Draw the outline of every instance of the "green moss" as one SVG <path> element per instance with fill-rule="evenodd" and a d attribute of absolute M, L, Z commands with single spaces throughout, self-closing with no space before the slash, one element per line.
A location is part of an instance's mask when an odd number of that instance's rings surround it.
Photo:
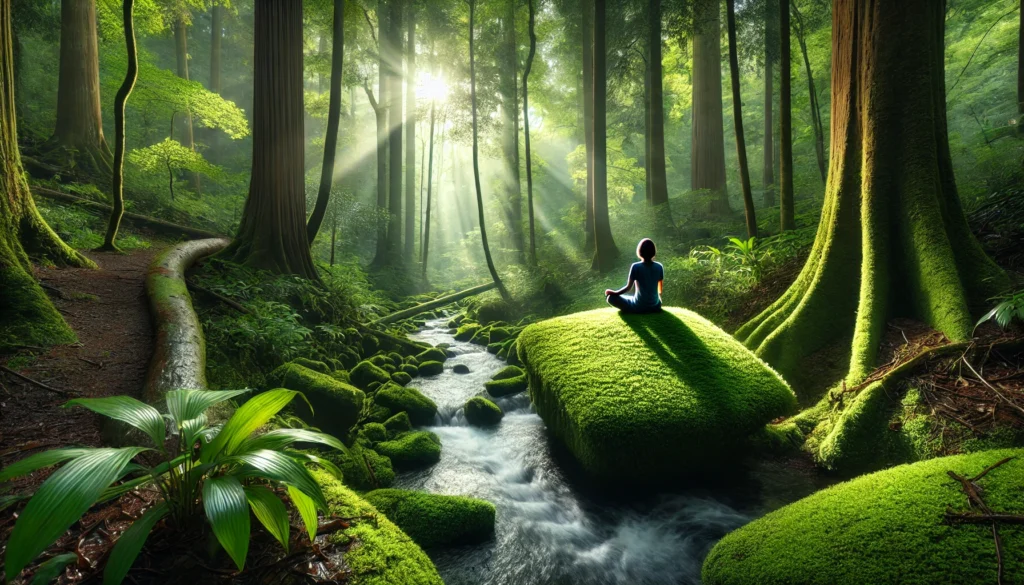
<path fill-rule="evenodd" d="M 395 383 L 404 386 L 408 384 L 412 381 L 412 376 L 404 371 L 397 371 L 391 374 L 391 380 Z"/>
<path fill-rule="evenodd" d="M 486 346 L 490 343 L 489 327 L 484 327 L 476 332 L 469 340 L 470 343 Z"/>
<path fill-rule="evenodd" d="M 330 374 L 332 369 L 324 362 L 301 357 L 294 359 L 291 362 L 313 370 L 323 374 Z"/>
<path fill-rule="evenodd" d="M 330 536 L 332 540 L 343 542 L 357 542 L 357 546 L 348 546 L 344 558 L 345 567 L 351 572 L 346 581 L 352 585 L 444 585 L 431 561 L 418 545 L 383 514 L 378 514 L 376 509 L 326 472 L 314 471 L 315 477 L 322 487 L 329 505 L 329 514 L 334 517 L 353 518 L 377 514 L 377 521 L 355 521 L 350 527 Z"/>
<path fill-rule="evenodd" d="M 822 437 L 817 446 L 816 458 L 820 464 L 829 469 L 849 474 L 860 473 L 915 460 L 913 451 L 905 433 L 893 428 L 890 422 L 898 405 L 881 382 L 876 382 L 859 391 L 847 404 L 842 404 L 815 430 L 814 435 Z"/>
<path fill-rule="evenodd" d="M 418 366 L 419 362 L 418 358 L 415 356 L 408 356 L 404 359 L 404 363 L 410 365 L 414 366 Z"/>
<path fill-rule="evenodd" d="M 410 431 L 412 428 L 411 420 L 406 412 L 400 412 L 389 418 L 383 423 L 390 437 L 392 437 L 403 432 Z"/>
<path fill-rule="evenodd" d="M 419 372 L 418 366 L 410 363 L 406 363 L 400 367 L 400 371 L 401 371 L 407 374 L 411 377 L 416 377 Z"/>
<path fill-rule="evenodd" d="M 469 323 L 459 327 L 454 336 L 455 339 L 459 341 L 468 341 L 483 327 L 476 323 Z"/>
<path fill-rule="evenodd" d="M 378 351 L 380 346 L 379 339 L 375 336 L 371 334 L 367 334 L 362 337 L 361 344 L 364 356 L 370 356 L 374 354 Z"/>
<path fill-rule="evenodd" d="M 522 392 L 528 388 L 528 378 L 524 373 L 516 377 L 492 380 L 485 383 L 485 387 L 490 395 L 494 397 L 502 397 Z"/>
<path fill-rule="evenodd" d="M 362 435 L 372 442 L 379 442 L 387 440 L 387 430 L 384 424 L 380 423 L 368 423 L 362 427 Z"/>
<path fill-rule="evenodd" d="M 472 305 L 469 311 L 469 315 L 480 323 L 485 325 L 500 321 L 507 321 L 512 320 L 515 312 L 513 307 L 510 304 L 499 298 L 500 299 L 485 299 Z"/>
<path fill-rule="evenodd" d="M 368 400 L 364 409 L 363 418 L 364 422 L 383 422 L 389 419 L 393 414 L 391 410 L 375 402 L 375 401 L 372 397 Z"/>
<path fill-rule="evenodd" d="M 444 367 L 442 362 L 437 361 L 427 361 L 420 364 L 419 369 L 419 376 L 430 376 L 437 375 L 443 372 Z"/>
<path fill-rule="evenodd" d="M 415 356 L 418 364 L 422 364 L 424 362 L 434 361 L 439 362 L 443 362 L 447 359 L 447 355 L 443 349 L 435 348 L 430 348 L 420 353 Z"/>
<path fill-rule="evenodd" d="M 501 351 L 502 347 L 502 343 L 488 343 L 485 350 L 489 353 L 497 355 Z"/>
<path fill-rule="evenodd" d="M 375 402 L 395 412 L 403 411 L 407 413 L 413 424 L 420 425 L 426 425 L 433 422 L 437 409 L 436 404 L 418 390 L 414 388 L 398 386 L 392 383 L 386 385 L 379 390 L 375 396 Z"/>
<path fill-rule="evenodd" d="M 19 265 L 14 263 L 13 256 L 4 253 L 6 245 L 0 237 L 0 311 L 0 349 L 12 348 L 25 345 L 44 346 L 73 343 L 77 340 L 74 334 L 34 278 Z"/>
<path fill-rule="evenodd" d="M 493 380 L 502 380 L 519 377 L 525 374 L 524 370 L 522 368 L 515 366 L 507 366 L 490 378 Z"/>
<path fill-rule="evenodd" d="M 907 584 L 962 583 L 996 583 L 996 552 L 989 525 L 950 525 L 943 521 L 946 510 L 968 512 L 968 502 L 958 483 L 947 475 L 948 470 L 970 478 L 1006 456 L 1017 457 L 979 480 L 987 504 L 995 511 L 1018 513 L 1024 509 L 1024 494 L 1019 487 L 1024 481 L 1024 454 L 1019 450 L 1002 450 L 942 458 L 888 469 L 828 488 L 772 513 L 726 536 L 709 554 L 703 567 L 703 581 L 708 585 L 773 585 L 895 583 Z M 1020 582 L 1024 577 L 1024 527 L 1005 524 L 999 528 L 1004 548 L 1005 582 Z"/>
<path fill-rule="evenodd" d="M 503 416 L 502 410 L 494 403 L 480 396 L 476 396 L 469 399 L 464 406 L 464 411 L 467 421 L 471 424 L 477 426 L 493 426 L 499 424 Z"/>
<path fill-rule="evenodd" d="M 396 489 L 381 489 L 366 494 L 365 498 L 421 546 L 427 549 L 446 546 L 466 544 L 477 544 L 494 538 L 495 506 L 486 501 L 468 497 L 443 495 Z"/>
<path fill-rule="evenodd" d="M 506 327 L 495 327 L 490 327 L 489 334 L 489 341 L 492 343 L 497 343 L 502 342 L 508 339 L 512 336 L 512 331 Z"/>
<path fill-rule="evenodd" d="M 421 469 L 436 464 L 440 460 L 441 445 L 439 437 L 434 433 L 426 431 L 413 431 L 398 435 L 395 439 L 379 443 L 373 447 L 379 453 L 389 458 L 392 462 L 395 468 L 401 471 Z"/>
<path fill-rule="evenodd" d="M 378 354 L 372 356 L 365 361 L 367 361 L 378 367 L 382 367 L 391 362 L 385 354 Z"/>
<path fill-rule="evenodd" d="M 396 367 L 404 362 L 404 359 L 402 355 L 394 351 L 387 353 L 387 356 L 392 364 L 396 366 Z"/>
<path fill-rule="evenodd" d="M 302 392 L 313 408 L 314 413 L 310 413 L 305 401 L 293 401 L 292 406 L 298 415 L 311 424 L 327 432 L 341 437 L 345 436 L 358 419 L 363 409 L 365 395 L 361 390 L 298 364 L 293 362 L 281 366 L 272 372 L 270 377 L 278 386 Z"/>
<path fill-rule="evenodd" d="M 389 487 L 394 483 L 395 473 L 390 459 L 369 448 L 364 447 L 358 440 L 344 453 L 333 451 L 326 453 L 327 458 L 334 462 L 342 471 L 345 484 L 353 489 L 366 490 Z"/>
<path fill-rule="evenodd" d="M 369 390 L 369 385 L 373 382 L 380 384 L 384 384 L 390 381 L 390 376 L 386 371 L 375 365 L 370 361 L 366 360 L 359 363 L 350 371 L 350 379 L 355 386 Z"/>
<path fill-rule="evenodd" d="M 347 384 L 351 384 L 350 376 L 348 371 L 344 370 L 335 370 L 330 373 L 330 376 L 336 380 Z"/>
<path fill-rule="evenodd" d="M 697 314 L 679 308 L 667 308 L 659 313 L 640 315 L 621 313 L 613 309 L 601 309 L 552 319 L 526 327 L 518 339 L 518 351 L 528 373 L 531 399 L 554 436 L 564 443 L 588 473 L 610 483 L 661 483 L 681 474 L 693 474 L 721 463 L 727 456 L 745 447 L 750 436 L 760 431 L 767 422 L 796 409 L 795 395 L 781 377 L 733 338 Z"/>

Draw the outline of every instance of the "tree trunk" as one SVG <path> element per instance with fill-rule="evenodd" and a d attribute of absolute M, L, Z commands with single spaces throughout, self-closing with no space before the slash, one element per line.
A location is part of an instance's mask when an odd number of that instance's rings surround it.
<path fill-rule="evenodd" d="M 825 154 L 823 123 L 812 69 L 810 64 L 803 26 L 802 17 L 795 3 L 791 2 L 792 13 L 796 18 L 796 32 L 802 55 L 808 82 L 810 110 L 813 130 L 815 134 L 815 153 L 820 176 L 823 183 L 827 181 L 827 158 Z"/>
<path fill-rule="evenodd" d="M 330 85 L 329 106 L 322 169 L 316 202 L 306 227 L 308 241 L 311 246 L 320 228 L 328 208 L 333 182 L 341 111 L 344 46 L 344 0 L 334 0 L 333 15 L 333 32 Z"/>
<path fill-rule="evenodd" d="M 506 301 L 512 300 L 502 283 L 494 265 L 487 239 L 483 200 L 479 169 L 477 108 L 475 62 L 475 44 L 474 33 L 476 0 L 469 0 L 469 43 L 471 104 L 472 120 L 472 149 L 474 184 L 477 202 L 479 226 L 484 254 L 489 272 L 502 298 Z"/>
<path fill-rule="evenodd" d="M 378 101 L 374 101 L 373 95 L 368 86 L 364 84 L 364 88 L 374 110 L 377 134 L 376 163 L 376 172 L 377 210 L 378 214 L 377 227 L 376 254 L 372 265 L 381 266 L 387 263 L 388 249 L 388 162 L 389 138 L 388 125 L 390 98 L 390 90 L 389 69 L 390 65 L 388 11 L 386 0 L 378 0 L 376 13 L 378 25 Z"/>
<path fill-rule="evenodd" d="M 777 11 L 773 11 L 773 7 L 769 1 L 765 9 L 764 104 L 763 171 L 762 175 L 763 193 L 763 203 L 765 207 L 773 207 L 775 203 L 774 154 L 773 85 L 773 68 L 775 52 L 776 31 L 775 22 Z M 776 0 L 784 2 L 789 0 Z"/>
<path fill-rule="evenodd" d="M 648 5 L 649 28 L 648 43 L 648 66 L 650 74 L 650 158 L 647 162 L 651 176 L 651 205 L 657 206 L 668 202 L 665 149 L 664 140 L 664 118 L 662 64 L 661 0 L 649 0 Z"/>
<path fill-rule="evenodd" d="M 254 52 L 253 147 L 252 172 L 249 192 L 236 239 L 220 254 L 228 260 L 281 274 L 293 274 L 317 280 L 305 224 L 303 64 L 303 19 L 302 0 L 256 0 L 254 20 Z"/>
<path fill-rule="evenodd" d="M 127 59 L 127 69 L 124 80 L 115 97 L 114 111 L 115 119 L 115 149 L 113 162 L 112 199 L 113 203 L 104 242 L 102 249 L 116 250 L 116 237 L 124 211 L 123 180 L 125 151 L 126 147 L 125 115 L 126 103 L 132 92 L 138 76 L 138 57 L 133 18 L 134 0 L 123 0 L 123 22 Z M 168 163 L 170 195 L 173 201 L 174 176 Z"/>
<path fill-rule="evenodd" d="M 528 81 L 536 51 L 536 44 L 534 0 L 527 0 L 528 8 L 528 26 L 530 45 L 523 76 L 523 102 L 524 142 L 526 163 L 527 195 L 529 235 L 529 258 L 530 264 L 535 266 L 537 262 L 533 189 L 529 112 Z"/>
<path fill-rule="evenodd" d="M 101 181 L 110 179 L 112 156 L 104 136 L 102 124 L 97 32 L 95 0 L 61 0 L 61 34 L 56 127 L 47 147 L 55 151 L 63 167 L 80 169 L 88 176 Z"/>
<path fill-rule="evenodd" d="M 1019 113 L 1024 114 L 1024 0 L 1019 3 L 1019 33 L 1017 85 L 1017 93 L 1018 109 Z"/>
<path fill-rule="evenodd" d="M 742 115 L 742 106 L 735 18 L 735 0 L 726 0 L 727 8 L 727 22 L 734 122 L 738 160 L 740 174 L 747 234 L 749 238 L 757 237 L 757 226 L 746 152 Z"/>
<path fill-rule="evenodd" d="M 503 207 L 505 211 L 505 220 L 510 238 L 509 244 L 521 263 L 524 259 L 524 244 L 522 220 L 522 203 L 519 164 L 517 64 L 517 47 L 515 37 L 515 0 L 503 0 L 504 15 L 502 21 L 503 40 L 499 58 L 498 71 L 501 100 L 502 124 L 502 159 L 505 164 L 505 173 L 504 177 L 505 189 Z"/>
<path fill-rule="evenodd" d="M 392 0 L 389 4 L 389 80 L 390 80 L 388 109 L 389 121 L 389 168 L 388 205 L 389 217 L 386 260 L 389 265 L 401 259 L 403 222 L 402 221 L 402 205 L 403 201 L 402 180 L 404 115 L 402 86 L 403 82 L 401 59 L 403 48 L 403 2 Z"/>
<path fill-rule="evenodd" d="M 651 96 L 651 80 L 652 72 L 650 62 L 650 57 L 649 52 L 644 57 L 644 144 L 644 155 L 643 164 L 645 172 L 645 201 L 648 206 L 652 205 L 653 190 L 652 181 L 651 156 L 651 109 L 652 105 Z"/>
<path fill-rule="evenodd" d="M 619 255 L 611 233 L 608 205 L 607 174 L 607 84 L 606 13 L 605 0 L 595 0 L 594 5 L 593 34 L 594 38 L 593 69 L 594 90 L 593 120 L 594 142 L 594 196 L 595 252 L 591 268 L 603 272 L 610 270 Z"/>
<path fill-rule="evenodd" d="M 718 3 L 705 3 L 700 6 L 696 25 L 698 29 L 693 40 L 693 106 L 691 161 L 691 190 L 706 190 L 710 192 L 711 198 L 708 210 L 710 215 L 723 216 L 731 214 L 726 181 L 721 68 L 721 27 Z"/>
<path fill-rule="evenodd" d="M 62 265 L 96 267 L 93 263 L 76 252 L 61 241 L 38 213 L 27 184 L 18 149 L 14 97 L 13 44 L 11 0 L 0 0 L 0 191 L 5 195 L 0 198 L 0 349 L 11 349 L 25 345 L 42 346 L 75 342 L 75 337 L 33 276 L 29 255 Z"/>
<path fill-rule="evenodd" d="M 407 65 L 406 76 L 406 109 L 407 115 L 406 126 L 405 193 L 405 233 L 404 256 L 408 262 L 413 262 L 415 250 L 416 203 L 415 199 L 416 189 L 415 173 L 416 169 L 416 153 L 415 132 L 417 119 L 416 110 L 416 59 L 415 36 L 415 7 L 414 3 L 408 3 L 408 10 L 406 60 Z"/>
<path fill-rule="evenodd" d="M 590 253 L 594 252 L 594 162 L 593 95 L 594 91 L 593 68 L 593 0 L 580 0 L 582 19 L 583 110 L 584 138 L 586 157 L 585 234 L 584 251 Z"/>
<path fill-rule="evenodd" d="M 426 275 L 429 244 L 432 195 L 433 162 L 434 144 L 434 135 L 436 115 L 436 102 L 432 99 L 431 104 L 430 119 L 429 142 L 429 151 L 426 180 L 427 184 L 426 187 L 427 191 L 424 220 L 422 224 L 423 234 L 421 254 L 422 273 Z"/>
<path fill-rule="evenodd" d="M 793 179 L 792 143 L 791 69 L 790 6 L 786 0 L 779 0 L 780 30 L 780 121 L 781 125 L 780 138 L 780 151 L 781 159 L 779 173 L 781 229 L 783 231 L 795 229 L 794 192 Z"/>
<path fill-rule="evenodd" d="M 174 23 L 175 52 L 177 65 L 177 74 L 181 79 L 189 80 L 187 37 L 187 26 L 183 17 L 177 17 Z M 187 111 L 182 118 L 180 135 L 183 146 L 195 151 L 193 123 L 191 111 Z M 201 190 L 201 183 L 198 173 L 191 173 L 191 185 L 198 194 Z"/>
<path fill-rule="evenodd" d="M 210 72 L 209 90 L 219 95 L 222 90 L 222 52 L 224 7 L 219 2 L 215 2 L 211 8 Z M 212 162 L 221 160 L 219 154 L 220 131 L 211 128 L 205 132 L 209 143 L 208 157 Z"/>
<path fill-rule="evenodd" d="M 985 306 L 988 298 L 1008 282 L 1004 273 L 988 259 L 971 234 L 957 194 L 948 144 L 944 79 L 944 5 L 928 0 L 876 2 L 869 0 L 836 0 L 833 9 L 831 161 L 825 200 L 816 240 L 801 274 L 781 298 L 738 331 L 735 335 L 786 377 L 799 370 L 802 359 L 832 342 L 847 344 L 852 337 L 847 384 L 858 383 L 872 370 L 887 319 L 899 316 L 917 319 L 957 342 L 970 339 L 974 325 L 972 310 Z"/>

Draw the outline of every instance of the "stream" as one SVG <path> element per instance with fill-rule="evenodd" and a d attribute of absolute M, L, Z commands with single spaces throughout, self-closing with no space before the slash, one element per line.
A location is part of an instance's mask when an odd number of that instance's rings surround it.
<path fill-rule="evenodd" d="M 467 495 L 488 500 L 497 507 L 496 538 L 487 544 L 428 552 L 447 585 L 663 585 L 700 583 L 700 567 L 707 552 L 723 535 L 775 507 L 814 491 L 810 481 L 787 469 L 766 468 L 754 473 L 753 488 L 743 489 L 740 495 L 693 490 L 649 496 L 627 502 L 613 501 L 587 492 L 579 479 L 571 480 L 556 462 L 543 420 L 533 411 L 526 393 L 494 401 L 506 412 L 500 425 L 490 430 L 467 425 L 461 410 L 466 400 L 482 391 L 485 383 L 506 364 L 480 346 L 454 340 L 445 327 L 446 319 L 430 321 L 411 338 L 434 345 L 447 342 L 455 355 L 447 360 L 443 374 L 415 379 L 414 385 L 438 404 L 438 414 L 431 430 L 442 439 L 441 461 L 430 469 L 398 476 L 395 487 L 452 495 Z M 452 367 L 464 363 L 470 370 L 470 374 L 454 374 Z"/>

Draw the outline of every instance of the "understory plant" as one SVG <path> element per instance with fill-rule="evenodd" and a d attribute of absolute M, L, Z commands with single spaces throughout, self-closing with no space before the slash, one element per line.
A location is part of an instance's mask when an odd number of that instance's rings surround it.
<path fill-rule="evenodd" d="M 982 316 L 974 327 L 980 326 L 981 324 L 990 320 L 994 320 L 1000 327 L 1004 329 L 1008 327 L 1012 321 L 1016 320 L 1020 322 L 1024 322 L 1024 288 L 1015 292 L 1009 293 L 1003 296 L 992 299 L 1000 302 L 993 308 Z"/>
<path fill-rule="evenodd" d="M 311 541 L 316 536 L 318 510 L 327 511 L 327 504 L 320 487 L 305 466 L 315 464 L 340 477 L 340 470 L 327 460 L 289 448 L 296 442 L 322 444 L 344 452 L 346 447 L 335 437 L 306 429 L 286 428 L 254 434 L 297 396 L 305 400 L 303 394 L 283 388 L 260 393 L 240 406 L 223 425 L 211 425 L 206 414 L 210 407 L 239 396 L 249 390 L 216 391 L 178 390 L 166 394 L 167 415 L 133 398 L 124 396 L 70 400 L 65 406 L 79 406 L 133 427 L 149 438 L 153 445 L 116 448 L 62 448 L 38 453 L 13 464 L 0 472 L 1 483 L 43 468 L 64 463 L 32 494 L 18 497 L 29 500 L 10 535 L 5 558 L 5 572 L 8 583 L 61 536 L 93 506 L 114 499 L 132 490 L 154 488 L 160 493 L 153 505 L 124 532 L 111 550 L 104 572 L 104 585 L 116 585 L 124 579 L 156 524 L 166 518 L 170 529 L 183 531 L 200 527 L 204 516 L 215 536 L 239 569 L 243 570 L 250 539 L 250 509 L 263 526 L 287 551 L 289 540 L 289 512 L 277 492 L 283 488 L 302 519 Z M 40 566 L 39 572 L 56 575 L 78 557 L 72 554 L 56 556 Z M 145 452 L 158 453 L 154 466 L 132 461 Z"/>

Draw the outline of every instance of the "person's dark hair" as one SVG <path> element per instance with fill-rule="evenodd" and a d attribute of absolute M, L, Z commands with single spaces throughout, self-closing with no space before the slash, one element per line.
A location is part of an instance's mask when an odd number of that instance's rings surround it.
<path fill-rule="evenodd" d="M 650 262 L 656 256 L 656 247 L 653 241 L 648 238 L 644 238 L 639 243 L 637 247 L 636 255 L 645 262 Z"/>

